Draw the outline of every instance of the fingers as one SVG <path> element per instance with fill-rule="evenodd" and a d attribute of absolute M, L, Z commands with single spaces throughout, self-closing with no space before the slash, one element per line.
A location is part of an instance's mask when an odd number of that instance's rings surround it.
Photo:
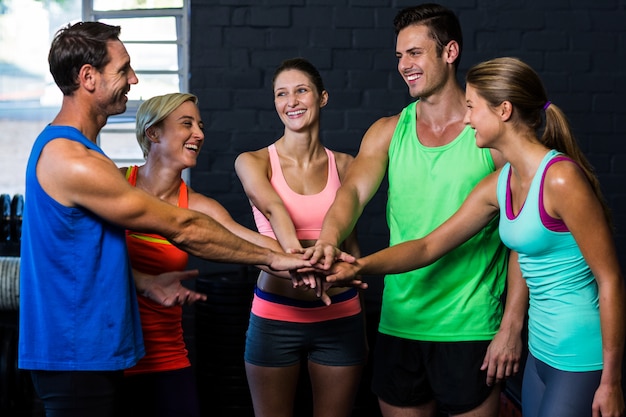
<path fill-rule="evenodd" d="M 519 362 L 507 357 L 503 357 L 497 358 L 488 351 L 480 369 L 487 371 L 486 384 L 489 386 L 499 383 L 512 376 L 518 373 L 519 369 Z"/>
<path fill-rule="evenodd" d="M 339 251 L 339 253 L 336 257 L 335 260 L 351 263 L 352 263 L 356 262 L 356 258 L 354 256 L 342 251 Z"/>
<path fill-rule="evenodd" d="M 332 302 L 329 296 L 324 292 L 319 296 L 319 297 L 322 302 L 327 306 L 331 305 Z"/>
<path fill-rule="evenodd" d="M 330 268 L 336 259 L 342 252 L 334 246 L 326 243 L 317 243 L 316 245 L 306 250 L 303 256 L 310 261 L 311 265 L 315 265 L 315 266 L 326 270 Z M 350 255 L 344 254 L 348 257 Z"/>

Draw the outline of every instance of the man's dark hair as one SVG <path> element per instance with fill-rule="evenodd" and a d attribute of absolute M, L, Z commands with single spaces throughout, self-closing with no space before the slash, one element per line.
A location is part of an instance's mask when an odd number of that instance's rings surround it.
<path fill-rule="evenodd" d="M 57 85 L 64 95 L 71 95 L 78 87 L 77 78 L 82 65 L 89 64 L 98 70 L 103 69 L 110 60 L 107 47 L 107 42 L 119 40 L 120 26 L 113 26 L 98 22 L 91 22 L 79 22 L 62 28 L 56 33 L 51 45 L 48 57 L 50 71 Z"/>
<path fill-rule="evenodd" d="M 459 46 L 459 55 L 456 61 L 454 62 L 455 68 L 458 68 L 463 48 L 463 40 L 461 27 L 457 16 L 449 9 L 438 4 L 428 3 L 403 9 L 398 13 L 394 19 L 394 28 L 396 36 L 403 29 L 412 25 L 425 25 L 429 30 L 430 35 L 435 41 L 437 45 L 437 53 L 439 57 L 442 53 L 444 48 L 449 42 L 453 40 L 457 42 Z"/>

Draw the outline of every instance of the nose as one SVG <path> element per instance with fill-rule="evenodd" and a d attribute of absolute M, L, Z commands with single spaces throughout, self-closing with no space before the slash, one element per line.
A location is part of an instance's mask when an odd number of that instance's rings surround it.
<path fill-rule="evenodd" d="M 298 103 L 297 94 L 288 94 L 287 98 L 287 102 L 288 106 L 293 107 L 295 107 Z"/>
<path fill-rule="evenodd" d="M 130 68 L 129 76 L 128 79 L 128 83 L 133 85 L 138 83 L 138 78 L 134 70 L 135 69 Z"/>
<path fill-rule="evenodd" d="M 464 124 L 469 125 L 470 123 L 470 112 L 468 108 L 465 113 L 464 118 L 463 120 Z"/>
<path fill-rule="evenodd" d="M 406 69 L 411 67 L 411 63 L 405 55 L 398 57 L 398 69 L 401 73 L 402 72 Z"/>
<path fill-rule="evenodd" d="M 204 132 L 198 125 L 194 131 L 194 135 L 197 139 L 202 141 L 205 137 Z"/>

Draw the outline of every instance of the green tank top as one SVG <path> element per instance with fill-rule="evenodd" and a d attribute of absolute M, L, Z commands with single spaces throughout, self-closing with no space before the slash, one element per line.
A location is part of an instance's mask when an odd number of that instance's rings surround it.
<path fill-rule="evenodd" d="M 507 250 L 499 240 L 497 218 L 471 239 L 430 266 L 406 273 L 386 276 L 379 329 L 383 333 L 407 339 L 430 341 L 458 341 L 491 340 L 499 327 L 503 309 L 501 298 L 506 280 Z M 414 102 L 402 111 L 389 148 L 387 219 L 390 231 L 390 245 L 425 236 L 453 214 L 478 182 L 496 168 L 488 149 L 479 149 L 475 143 L 474 130 L 468 126 L 449 144 L 439 147 L 425 147 L 417 139 Z"/>

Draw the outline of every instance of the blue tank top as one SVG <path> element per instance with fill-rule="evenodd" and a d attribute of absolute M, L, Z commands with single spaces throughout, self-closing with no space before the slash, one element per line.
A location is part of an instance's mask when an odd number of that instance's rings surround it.
<path fill-rule="evenodd" d="M 34 143 L 27 165 L 21 252 L 18 366 L 24 369 L 66 371 L 95 370 L 120 370 L 133 366 L 144 353 L 137 299 L 126 247 L 124 229 L 103 221 L 91 212 L 79 207 L 68 207 L 61 205 L 43 190 L 36 175 L 36 168 L 42 149 L 53 139 L 64 138 L 81 143 L 87 148 L 103 154 L 102 150 L 73 128 L 65 126 L 47 126 Z"/>
<path fill-rule="evenodd" d="M 507 215 L 507 210 L 510 205 L 510 164 L 506 164 L 499 175 L 497 196 L 500 207 L 500 219 L 499 230 L 502 241 L 510 248 L 518 252 L 520 268 L 528 286 L 530 295 L 529 312 L 529 350 L 538 359 L 559 370 L 576 372 L 602 370 L 602 346 L 597 283 L 572 234 L 568 231 L 552 231 L 545 226 L 540 217 L 539 196 L 548 162 L 561 154 L 553 150 L 546 154 L 533 179 L 526 200 L 517 216 Z"/>

